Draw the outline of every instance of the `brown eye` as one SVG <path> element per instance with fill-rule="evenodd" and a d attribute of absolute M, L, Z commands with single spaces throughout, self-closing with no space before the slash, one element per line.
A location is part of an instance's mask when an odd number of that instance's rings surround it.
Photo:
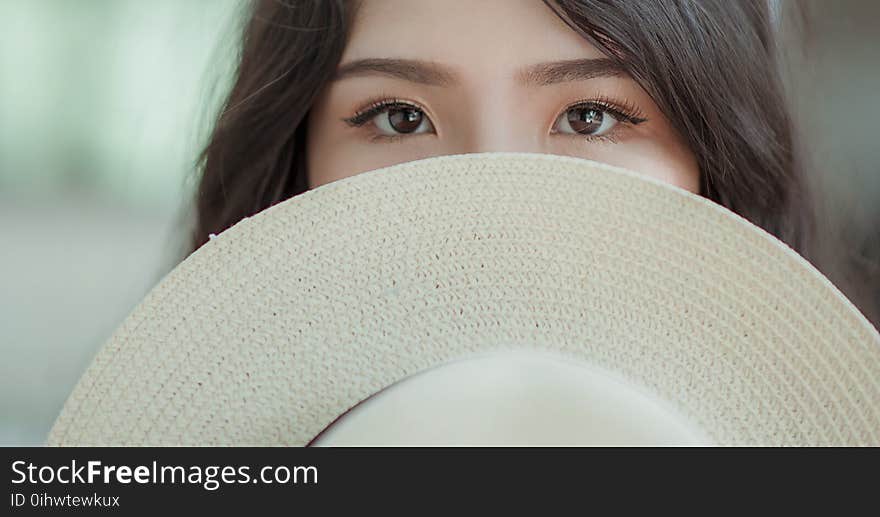
<path fill-rule="evenodd" d="M 374 123 L 377 129 L 384 134 L 389 135 L 410 134 L 432 132 L 433 128 L 432 124 L 423 111 L 413 106 L 392 106 L 377 115 L 374 119 Z"/>
<path fill-rule="evenodd" d="M 589 136 L 599 136 L 604 134 L 611 130 L 618 122 L 616 118 L 606 111 L 595 107 L 576 107 L 568 110 L 559 117 L 554 126 L 554 130 L 560 133 L 579 134 Z"/>
<path fill-rule="evenodd" d="M 586 134 L 591 134 L 595 132 L 601 127 L 603 119 L 603 112 L 593 109 L 575 109 L 567 111 L 567 119 L 571 128 L 577 133 Z"/>
<path fill-rule="evenodd" d="M 396 131 L 400 133 L 412 133 L 421 125 L 423 118 L 423 113 L 417 109 L 407 108 L 389 110 L 388 117 L 390 126 Z"/>

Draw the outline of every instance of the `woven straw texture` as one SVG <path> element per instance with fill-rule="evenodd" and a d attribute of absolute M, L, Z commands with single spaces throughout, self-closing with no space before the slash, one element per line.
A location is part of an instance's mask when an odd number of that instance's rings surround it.
<path fill-rule="evenodd" d="M 79 382 L 50 433 L 49 445 L 304 445 L 348 409 L 399 380 L 450 361 L 499 350 L 544 350 L 610 370 L 665 400 L 720 445 L 880 445 L 880 335 L 821 274 L 788 247 L 736 215 L 700 197 L 626 171 L 575 158 L 511 153 L 435 157 L 370 172 L 321 186 L 240 222 L 188 257 L 155 288 L 116 331 Z"/>

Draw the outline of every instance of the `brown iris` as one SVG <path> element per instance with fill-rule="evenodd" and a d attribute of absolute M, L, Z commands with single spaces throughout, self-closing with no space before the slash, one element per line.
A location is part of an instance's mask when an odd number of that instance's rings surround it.
<path fill-rule="evenodd" d="M 418 109 L 405 107 L 396 108 L 390 109 L 387 114 L 390 126 L 396 131 L 400 133 L 411 133 L 418 129 L 422 122 L 424 117 L 424 113 Z"/>
<path fill-rule="evenodd" d="M 599 130 L 603 123 L 604 113 L 600 110 L 589 108 L 570 109 L 567 114 L 567 119 L 572 129 L 576 132 L 582 134 L 592 134 Z"/>

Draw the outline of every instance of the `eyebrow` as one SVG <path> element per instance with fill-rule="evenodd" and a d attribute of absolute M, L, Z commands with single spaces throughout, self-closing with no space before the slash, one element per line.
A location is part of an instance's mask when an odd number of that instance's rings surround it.
<path fill-rule="evenodd" d="M 610 77 L 626 75 L 626 70 L 619 62 L 606 58 L 593 58 L 591 59 L 580 59 L 543 63 L 530 66 L 522 70 L 517 74 L 520 81 L 528 85 L 543 86 L 572 81 L 587 80 L 600 77 Z"/>
<path fill-rule="evenodd" d="M 458 82 L 457 74 L 451 69 L 443 65 L 428 61 L 404 59 L 370 58 L 352 61 L 341 65 L 337 70 L 334 80 L 340 80 L 351 77 L 375 75 L 384 75 L 415 83 L 433 86 L 448 86 Z M 608 58 L 591 58 L 541 63 L 521 69 L 515 74 L 517 79 L 525 85 L 542 86 L 566 82 L 591 79 L 599 77 L 620 76 L 627 73 L 621 64 Z"/>
<path fill-rule="evenodd" d="M 435 86 L 447 86 L 456 82 L 456 74 L 446 67 L 432 62 L 418 60 L 400 59 L 389 59 L 372 58 L 353 61 L 342 65 L 338 68 L 334 80 L 339 80 L 350 77 L 372 75 L 385 75 L 416 83 Z"/>

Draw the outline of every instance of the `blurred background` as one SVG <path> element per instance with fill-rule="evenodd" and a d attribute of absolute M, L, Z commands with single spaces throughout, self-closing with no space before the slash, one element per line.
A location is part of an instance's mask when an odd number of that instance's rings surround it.
<path fill-rule="evenodd" d="M 0 445 L 35 445 L 43 442 L 66 397 L 102 343 L 152 286 L 183 257 L 189 224 L 187 203 L 196 179 L 194 164 L 234 65 L 237 29 L 245 0 L 0 0 Z M 831 259 L 824 271 L 859 303 L 880 302 L 880 150 L 875 122 L 880 119 L 879 1 L 814 1 L 778 5 L 784 59 L 782 63 L 820 206 L 820 238 L 828 240 Z"/>
<path fill-rule="evenodd" d="M 212 111 L 235 55 L 236 18 L 243 4 L 242 0 L 0 0 L 0 444 L 42 444 L 66 397 L 100 345 L 146 293 L 181 258 L 186 230 L 187 200 L 194 183 L 194 162 Z"/>

